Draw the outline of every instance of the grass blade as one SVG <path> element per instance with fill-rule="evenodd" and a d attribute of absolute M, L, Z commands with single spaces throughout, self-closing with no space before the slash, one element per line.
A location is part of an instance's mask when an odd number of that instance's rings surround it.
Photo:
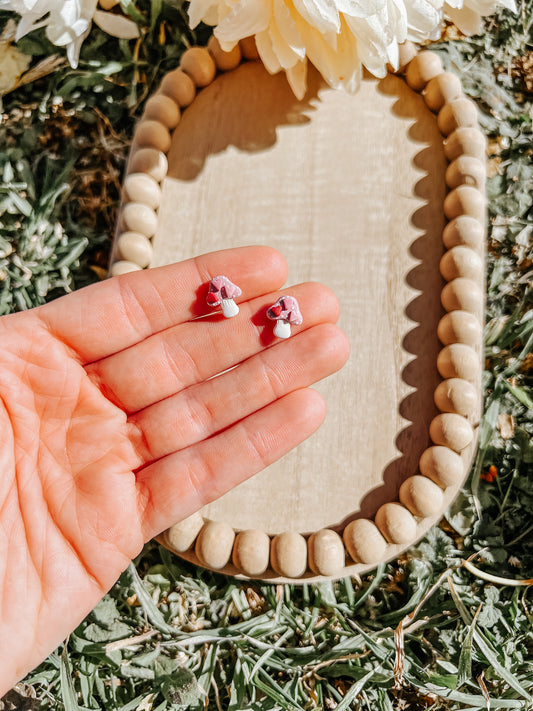
<path fill-rule="evenodd" d="M 65 707 L 65 711 L 80 711 L 72 679 L 70 666 L 67 649 L 67 645 L 65 642 L 60 659 L 60 684 L 62 701 Z"/>
<path fill-rule="evenodd" d="M 178 631 L 166 622 L 162 614 L 155 604 L 152 598 L 144 586 L 142 581 L 133 563 L 129 563 L 128 570 L 132 580 L 132 585 L 138 600 L 142 606 L 148 618 L 153 625 L 162 632 L 169 634 L 174 634 Z"/>
<path fill-rule="evenodd" d="M 356 698 L 360 693 L 364 687 L 366 683 L 374 674 L 374 670 L 372 670 L 363 677 L 352 685 L 342 700 L 336 708 L 336 711 L 346 711 L 350 706 L 350 705 Z"/>

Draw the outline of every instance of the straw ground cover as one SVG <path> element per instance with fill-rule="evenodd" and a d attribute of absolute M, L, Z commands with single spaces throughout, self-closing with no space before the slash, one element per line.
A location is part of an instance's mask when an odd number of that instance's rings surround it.
<path fill-rule="evenodd" d="M 184 564 L 156 544 L 149 544 L 103 600 L 66 642 L 0 702 L 0 709 L 113 709 L 145 711 L 171 709 L 405 709 L 533 709 L 533 594 L 525 581 L 533 576 L 533 401 L 531 389 L 533 370 L 533 207 L 532 115 L 533 111 L 533 8 L 524 0 L 516 17 L 505 12 L 486 23 L 486 34 L 466 39 L 449 27 L 442 42 L 435 46 L 447 67 L 461 76 L 466 92 L 476 100 L 489 141 L 489 249 L 486 342 L 485 401 L 478 453 L 466 488 L 438 527 L 398 561 L 382 566 L 362 580 L 351 578 L 321 585 L 279 586 L 243 583 Z M 136 42 L 116 41 L 95 28 L 83 46 L 79 68 L 73 71 L 39 31 L 18 43 L 18 48 L 33 57 L 34 79 L 5 94 L 0 132 L 0 314 L 31 307 L 104 276 L 125 158 L 135 119 L 162 74 L 177 65 L 180 53 L 189 43 L 207 41 L 207 28 L 194 35 L 187 29 L 181 2 L 123 0 L 122 9 L 140 25 L 141 39 Z M 10 17 L 0 13 L 0 28 Z"/>

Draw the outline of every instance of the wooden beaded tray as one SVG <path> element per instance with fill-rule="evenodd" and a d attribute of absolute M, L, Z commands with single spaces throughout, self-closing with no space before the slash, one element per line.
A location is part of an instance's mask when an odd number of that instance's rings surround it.
<path fill-rule="evenodd" d="M 395 557 L 422 536 L 438 520 L 457 493 L 471 465 L 480 415 L 485 223 L 485 139 L 478 129 L 476 107 L 462 95 L 459 80 L 443 71 L 439 58 L 431 52 L 415 53 L 411 45 L 402 48 L 403 77 L 391 73 L 383 80 L 365 77 L 355 97 L 327 88 L 316 73 L 310 72 L 308 93 L 301 102 L 294 97 L 283 75 L 270 76 L 256 59 L 252 43 L 244 42 L 231 53 L 223 53 L 213 38 L 208 49 L 192 48 L 183 55 L 181 68 L 167 75 L 137 128 L 124 186 L 123 204 L 110 275 L 171 262 L 223 247 L 263 243 L 282 250 L 290 266 L 289 284 L 313 279 L 329 285 L 339 297 L 342 310 L 340 324 L 350 338 L 353 352 L 347 367 L 318 386 L 329 406 L 326 422 L 314 436 L 276 464 L 160 536 L 160 542 L 185 559 L 224 573 L 279 582 L 315 581 L 368 571 L 381 561 Z"/>

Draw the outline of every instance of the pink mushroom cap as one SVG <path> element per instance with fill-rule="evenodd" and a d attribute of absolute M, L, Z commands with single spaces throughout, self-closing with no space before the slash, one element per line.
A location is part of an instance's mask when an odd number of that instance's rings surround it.
<path fill-rule="evenodd" d="M 207 303 L 211 306 L 216 306 L 220 305 L 221 301 L 227 299 L 233 299 L 241 295 L 242 293 L 241 289 L 236 285 L 230 281 L 227 277 L 222 275 L 214 277 L 210 282 L 207 297 Z"/>
<path fill-rule="evenodd" d="M 295 325 L 300 325 L 303 321 L 297 300 L 291 296 L 283 296 L 278 299 L 276 303 L 267 310 L 267 317 L 273 320 L 283 320 Z"/>

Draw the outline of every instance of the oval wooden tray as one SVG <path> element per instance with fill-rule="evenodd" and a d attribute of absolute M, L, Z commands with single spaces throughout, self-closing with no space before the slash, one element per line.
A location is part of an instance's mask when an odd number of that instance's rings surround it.
<path fill-rule="evenodd" d="M 476 437 L 460 451 L 462 471 L 448 487 L 442 481 L 430 515 L 420 516 L 405 486 L 401 497 L 415 515 L 397 503 L 402 482 L 418 473 L 419 457 L 431 446 L 430 423 L 438 414 L 433 394 L 442 379 L 436 363 L 444 341 L 462 340 L 462 336 L 443 335 L 441 295 L 445 283 L 438 269 L 445 250 L 443 239 L 447 160 L 437 120 L 420 93 L 413 91 L 401 77 L 391 74 L 381 81 L 366 76 L 355 96 L 328 89 L 315 72 L 310 72 L 308 93 L 302 102 L 295 98 L 282 74 L 270 76 L 259 62 L 251 61 L 220 75 L 199 92 L 173 132 L 153 246 L 152 267 L 220 248 L 260 243 L 277 247 L 290 264 L 289 283 L 314 280 L 328 284 L 339 297 L 342 306 L 340 324 L 350 338 L 352 350 L 348 366 L 318 386 L 328 405 L 327 421 L 313 437 L 278 462 L 201 511 L 187 523 L 161 535 L 160 541 L 189 561 L 235 575 L 243 574 L 229 559 L 234 538 L 228 538 L 227 553 L 215 563 L 199 559 L 195 537 L 205 521 L 226 522 L 235 532 L 256 528 L 272 537 L 291 530 L 305 537 L 323 528 L 342 534 L 350 520 L 376 518 L 387 542 L 379 557 L 390 560 L 426 533 L 455 497 L 471 465 Z M 268 569 L 257 577 L 274 582 L 305 582 L 366 572 L 380 560 L 356 561 L 344 550 L 343 563 L 324 577 L 308 566 L 291 576 L 272 569 L 275 551 Z M 483 247 L 482 239 L 467 276 L 484 292 Z M 476 399 L 466 416 L 475 429 L 481 412 L 480 367 L 474 381 Z M 450 257 L 443 269 L 448 278 L 465 274 Z M 481 326 L 469 343 L 481 362 Z M 468 309 L 482 323 L 481 297 Z M 123 260 L 114 273 L 129 269 Z M 184 545 L 180 532 L 192 532 Z M 462 240 L 448 236 L 448 247 Z M 459 213 L 447 204 L 449 217 Z"/>

